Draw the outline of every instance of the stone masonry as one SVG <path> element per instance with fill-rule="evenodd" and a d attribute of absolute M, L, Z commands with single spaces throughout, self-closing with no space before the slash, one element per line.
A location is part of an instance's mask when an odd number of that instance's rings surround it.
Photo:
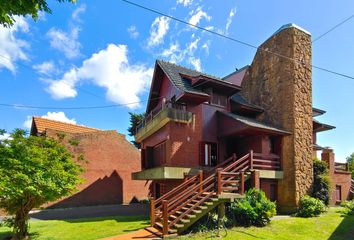
<path fill-rule="evenodd" d="M 281 211 L 286 212 L 290 212 L 295 209 L 301 196 L 310 193 L 313 177 L 312 140 L 312 80 L 311 61 L 312 57 L 311 42 L 311 35 L 303 30 L 293 25 L 286 25 L 279 30 L 259 47 L 248 73 L 242 83 L 243 95 L 253 103 L 264 108 L 264 112 L 258 119 L 279 127 L 292 133 L 290 136 L 284 137 L 282 144 L 282 166 L 284 173 L 284 178 L 278 183 L 278 205 Z"/>

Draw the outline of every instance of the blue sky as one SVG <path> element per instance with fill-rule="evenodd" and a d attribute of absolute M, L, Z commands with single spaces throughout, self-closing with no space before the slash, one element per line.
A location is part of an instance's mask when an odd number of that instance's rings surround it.
<path fill-rule="evenodd" d="M 114 129 L 126 135 L 129 124 L 129 112 L 144 112 L 155 59 L 159 58 L 171 61 L 221 77 L 227 75 L 235 69 L 251 63 L 255 50 L 184 25 L 132 6 L 118 0 L 96 1 L 78 1 L 75 5 L 66 3 L 62 4 L 48 0 L 54 14 L 42 14 L 36 23 L 29 18 L 18 18 L 16 24 L 10 29 L 0 28 L 0 103 L 21 105 L 48 106 L 54 109 L 40 109 L 13 108 L 0 106 L 0 128 L 10 131 L 15 128 L 28 126 L 30 116 L 46 116 L 52 118 L 103 129 Z M 136 2 L 201 26 L 258 46 L 284 24 L 295 23 L 310 32 L 314 38 L 320 35 L 349 16 L 353 14 L 354 1 L 304 1 L 207 1 L 189 0 L 149 1 L 135 0 Z M 354 116 L 354 80 L 340 77 L 313 68 L 313 105 L 328 112 L 318 120 L 338 127 L 334 130 L 319 134 L 318 141 L 320 145 L 334 147 L 337 161 L 342 161 L 354 151 L 352 136 L 354 132 L 352 120 Z M 349 75 L 354 76 L 354 18 L 313 44 L 313 64 Z M 126 103 L 136 103 L 122 107 L 79 110 L 55 109 L 64 107 L 99 106 Z"/>

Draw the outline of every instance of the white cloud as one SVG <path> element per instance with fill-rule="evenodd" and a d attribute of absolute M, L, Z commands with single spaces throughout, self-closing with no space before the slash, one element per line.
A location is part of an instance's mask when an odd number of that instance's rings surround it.
<path fill-rule="evenodd" d="M 8 133 L 4 133 L 6 134 L 0 135 L 0 141 L 8 139 L 10 136 L 10 134 Z"/>
<path fill-rule="evenodd" d="M 202 45 L 202 49 L 204 49 L 206 54 L 209 55 L 209 50 L 210 40 L 207 41 L 207 42 Z"/>
<path fill-rule="evenodd" d="M 37 72 L 46 76 L 50 76 L 58 71 L 56 69 L 53 62 L 51 61 L 47 61 L 40 64 L 34 65 L 33 67 Z"/>
<path fill-rule="evenodd" d="M 202 18 L 204 18 L 208 21 L 212 20 L 211 19 L 211 15 L 210 17 L 206 12 L 203 11 L 201 7 L 199 7 L 195 10 L 197 11 L 193 11 L 189 14 L 192 15 L 189 21 L 190 24 L 194 25 L 198 25 Z"/>
<path fill-rule="evenodd" d="M 72 124 L 76 124 L 76 120 L 73 118 L 71 119 L 66 116 L 64 112 L 48 112 L 40 117 L 48 119 Z M 25 128 L 30 129 L 32 124 L 32 118 L 31 116 L 27 116 L 26 120 L 24 121 L 23 126 Z"/>
<path fill-rule="evenodd" d="M 201 62 L 201 60 L 199 58 L 191 57 L 189 59 L 190 64 L 196 69 L 194 70 L 201 71 L 202 71 Z"/>
<path fill-rule="evenodd" d="M 127 30 L 130 35 L 130 36 L 132 39 L 136 39 L 139 35 L 139 31 L 138 33 L 136 26 L 135 25 L 131 25 Z"/>
<path fill-rule="evenodd" d="M 177 0 L 177 4 L 183 4 L 183 6 L 187 6 L 192 4 L 193 0 Z"/>
<path fill-rule="evenodd" d="M 51 94 L 53 98 L 60 99 L 71 97 L 75 97 L 77 94 L 75 87 L 79 82 L 89 81 L 94 84 L 105 89 L 106 89 L 106 97 L 111 101 L 120 104 L 135 103 L 126 106 L 130 108 L 135 108 L 139 106 L 139 94 L 147 90 L 151 80 L 153 69 L 140 64 L 130 64 L 128 60 L 128 47 L 125 45 L 108 44 L 107 48 L 95 53 L 89 58 L 85 60 L 80 68 L 73 68 L 64 74 L 62 79 L 52 80 L 47 91 Z"/>
<path fill-rule="evenodd" d="M 48 31 L 47 35 L 50 39 L 50 45 L 51 47 L 60 51 L 64 53 L 65 56 L 70 59 L 74 58 L 80 55 L 80 51 L 81 45 L 79 41 L 78 40 L 78 36 L 80 29 L 77 27 L 72 28 L 70 32 L 66 32 L 64 31 L 53 27 Z"/>
<path fill-rule="evenodd" d="M 19 60 L 28 60 L 28 57 L 24 50 L 29 47 L 29 44 L 25 41 L 21 39 L 17 38 L 16 33 L 22 32 L 27 33 L 29 30 L 29 26 L 24 17 L 15 17 L 15 24 L 10 28 L 6 28 L 0 25 L 0 68 L 6 68 L 14 73 L 16 69 L 15 62 Z"/>
<path fill-rule="evenodd" d="M 169 24 L 170 20 L 166 17 L 162 16 L 163 17 L 157 17 L 152 24 L 150 30 L 150 36 L 148 40 L 148 46 L 150 47 L 158 45 L 164 42 L 164 38 L 169 28 Z"/>
<path fill-rule="evenodd" d="M 81 4 L 80 6 L 73 11 L 72 16 L 72 20 L 76 21 L 81 22 L 80 15 L 81 14 L 85 12 L 86 10 L 86 6 L 85 4 Z"/>
<path fill-rule="evenodd" d="M 197 48 L 198 47 L 198 43 L 200 40 L 200 38 L 196 38 L 196 40 L 192 42 L 191 41 L 188 47 L 188 49 L 190 53 L 194 53 L 194 52 Z"/>
<path fill-rule="evenodd" d="M 229 28 L 231 25 L 233 18 L 236 13 L 236 8 L 235 8 L 231 9 L 231 10 L 227 19 L 226 25 L 225 30 L 226 28 L 226 33 L 228 32 Z"/>

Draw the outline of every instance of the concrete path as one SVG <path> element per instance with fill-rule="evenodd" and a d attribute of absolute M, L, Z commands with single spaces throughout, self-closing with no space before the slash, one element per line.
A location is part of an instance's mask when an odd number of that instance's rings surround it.
<path fill-rule="evenodd" d="M 149 216 L 149 204 L 142 204 L 136 203 L 138 204 L 120 205 L 103 205 L 99 206 L 79 207 L 72 208 L 52 209 L 48 209 L 42 210 L 32 211 L 30 215 L 32 219 L 37 220 L 64 220 L 68 219 L 89 218 L 105 217 L 114 216 L 135 216 L 140 215 Z M 0 216 L 1 221 L 4 216 Z"/>
<path fill-rule="evenodd" d="M 152 233 L 144 229 L 140 229 L 140 230 L 129 233 L 116 236 L 103 239 L 101 240 L 131 240 L 133 239 L 138 240 L 136 239 L 143 240 L 160 239 L 162 239 Z"/>

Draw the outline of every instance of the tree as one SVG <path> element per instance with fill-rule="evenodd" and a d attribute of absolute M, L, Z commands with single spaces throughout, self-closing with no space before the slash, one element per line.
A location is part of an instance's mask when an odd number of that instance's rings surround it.
<path fill-rule="evenodd" d="M 313 184 L 312 197 L 313 197 L 320 200 L 326 205 L 328 205 L 330 200 L 330 185 L 331 187 L 330 180 L 328 166 L 326 162 L 316 159 L 314 159 L 313 166 L 313 172 L 314 180 Z"/>
<path fill-rule="evenodd" d="M 351 155 L 346 158 L 346 160 L 349 166 L 349 169 L 352 173 L 352 177 L 354 180 L 354 153 L 351 154 Z"/>
<path fill-rule="evenodd" d="M 13 218 L 6 222 L 13 227 L 13 235 L 12 240 L 27 239 L 29 235 L 28 226 L 29 213 L 33 208 L 37 208 L 46 203 L 71 194 L 76 188 L 77 184 L 81 182 L 80 174 L 83 170 L 78 163 L 73 160 L 74 156 L 59 142 L 52 138 L 39 136 L 26 136 L 26 131 L 17 129 L 11 133 L 9 138 L 0 141 L 0 207 L 6 210 Z M 0 137 L 5 134 L 5 131 L 0 131 Z"/>
<path fill-rule="evenodd" d="M 129 112 L 130 116 L 130 127 L 127 129 L 129 133 L 129 136 L 134 136 L 136 134 L 136 130 L 139 125 L 144 121 L 144 114 L 138 114 Z M 130 141 L 139 149 L 140 149 L 140 144 L 134 141 Z"/>
<path fill-rule="evenodd" d="M 0 3 L 0 24 L 6 27 L 11 27 L 15 21 L 14 16 L 21 16 L 30 15 L 34 20 L 38 20 L 38 12 L 43 11 L 48 13 L 52 12 L 45 0 L 2 0 Z M 77 0 L 56 0 L 59 2 L 68 2 L 75 3 Z"/>

